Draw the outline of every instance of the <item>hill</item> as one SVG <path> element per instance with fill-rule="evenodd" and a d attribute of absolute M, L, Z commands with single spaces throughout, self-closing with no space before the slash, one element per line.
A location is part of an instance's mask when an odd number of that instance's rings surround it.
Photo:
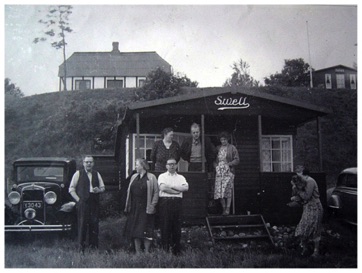
<path fill-rule="evenodd" d="M 136 89 L 123 89 L 121 90 L 92 90 L 48 93 L 26 97 L 19 99 L 6 99 L 5 104 L 5 175 L 8 177 L 12 161 L 19 157 L 36 156 L 67 156 L 79 159 L 81 154 L 113 155 L 117 126 L 122 119 L 126 106 L 134 101 Z M 331 90 L 299 88 L 269 88 L 263 87 L 258 90 L 272 94 L 291 98 L 330 108 L 334 113 L 321 119 L 323 143 L 322 144 L 323 164 L 324 170 L 327 174 L 327 179 L 331 184 L 337 175 L 343 168 L 357 165 L 357 92 L 352 90 Z M 316 122 L 309 122 L 298 129 L 298 137 L 295 141 L 295 161 L 308 166 L 312 170 L 318 170 L 319 163 L 316 130 Z M 197 92 L 198 88 L 188 88 L 182 92 Z"/>

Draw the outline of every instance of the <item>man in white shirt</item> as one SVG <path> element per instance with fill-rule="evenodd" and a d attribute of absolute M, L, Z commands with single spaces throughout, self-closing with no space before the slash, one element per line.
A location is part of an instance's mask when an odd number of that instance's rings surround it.
<path fill-rule="evenodd" d="M 175 159 L 171 158 L 168 159 L 166 164 L 167 172 L 160 174 L 158 178 L 159 190 L 159 218 L 161 234 L 161 243 L 164 250 L 168 251 L 171 246 L 173 254 L 178 255 L 180 252 L 181 228 L 182 201 L 183 193 L 187 191 L 189 187 L 185 177 L 177 173 L 177 163 Z"/>
<path fill-rule="evenodd" d="M 99 193 L 104 192 L 105 188 L 103 180 L 100 174 L 93 169 L 94 164 L 94 160 L 92 156 L 85 156 L 83 159 L 83 168 L 75 172 L 72 178 L 69 188 L 69 192 L 77 204 L 78 230 L 78 240 L 81 251 L 84 251 L 87 235 L 87 231 L 89 236 L 89 246 L 91 247 L 98 248 L 99 218 Z"/>

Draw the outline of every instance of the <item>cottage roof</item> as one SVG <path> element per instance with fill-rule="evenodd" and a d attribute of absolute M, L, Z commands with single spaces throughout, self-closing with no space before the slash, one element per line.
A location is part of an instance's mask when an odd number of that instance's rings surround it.
<path fill-rule="evenodd" d="M 67 70 L 67 77 L 86 76 L 84 77 L 95 76 L 101 77 L 108 76 L 126 76 L 130 77 L 143 76 L 147 76 L 149 72 L 158 68 L 162 68 L 166 72 L 171 73 L 171 65 L 162 58 L 154 51 L 146 52 L 126 52 L 113 51 L 109 52 L 75 52 L 66 60 Z M 64 77 L 64 63 L 59 66 L 59 70 L 58 77 Z"/>
<path fill-rule="evenodd" d="M 298 126 L 317 117 L 333 113 L 329 108 L 312 104 L 309 102 L 292 99 L 288 97 L 270 94 L 257 88 L 245 88 L 239 87 L 235 88 L 225 87 L 215 87 L 213 88 L 190 88 L 188 94 L 167 98 L 149 101 L 134 103 L 129 106 L 129 110 L 148 117 L 155 116 L 170 115 L 202 115 L 200 114 L 211 115 L 246 116 L 255 116 L 260 115 L 264 117 L 286 122 L 291 125 Z M 240 106 L 239 110 L 230 109 L 230 106 Z M 223 105 L 223 103 L 228 104 L 230 105 Z"/>
<path fill-rule="evenodd" d="M 323 71 L 333 69 L 339 68 L 343 69 L 347 69 L 352 71 L 356 71 L 357 73 L 357 70 L 353 68 L 349 67 L 339 64 L 339 65 L 329 67 L 317 70 L 314 71 L 314 73 Z"/>

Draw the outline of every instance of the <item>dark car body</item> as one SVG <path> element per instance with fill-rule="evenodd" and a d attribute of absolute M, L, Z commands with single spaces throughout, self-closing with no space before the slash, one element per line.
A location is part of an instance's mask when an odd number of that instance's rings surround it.
<path fill-rule="evenodd" d="M 330 195 L 328 199 L 328 208 L 333 216 L 344 221 L 353 225 L 357 225 L 357 168 L 347 168 L 342 171 L 338 176 L 336 187 L 330 190 Z"/>
<path fill-rule="evenodd" d="M 27 232 L 31 231 L 35 232 L 52 231 L 70 231 L 76 229 L 76 210 L 72 202 L 71 197 L 68 191 L 71 179 L 76 170 L 76 164 L 75 160 L 66 158 L 47 157 L 37 158 L 22 158 L 17 160 L 13 163 L 12 184 L 11 188 L 8 192 L 5 202 L 5 232 Z"/>

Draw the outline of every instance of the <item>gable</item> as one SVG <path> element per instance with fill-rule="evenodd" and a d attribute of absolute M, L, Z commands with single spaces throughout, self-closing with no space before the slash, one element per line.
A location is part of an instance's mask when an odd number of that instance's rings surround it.
<path fill-rule="evenodd" d="M 165 99 L 136 103 L 128 107 L 131 111 L 147 117 L 155 116 L 176 115 L 211 115 L 240 116 L 248 117 L 261 115 L 263 117 L 281 121 L 293 125 L 298 125 L 332 112 L 327 108 L 287 98 L 269 94 L 261 91 L 243 88 L 234 89 L 226 88 L 197 88 L 194 93 Z"/>

